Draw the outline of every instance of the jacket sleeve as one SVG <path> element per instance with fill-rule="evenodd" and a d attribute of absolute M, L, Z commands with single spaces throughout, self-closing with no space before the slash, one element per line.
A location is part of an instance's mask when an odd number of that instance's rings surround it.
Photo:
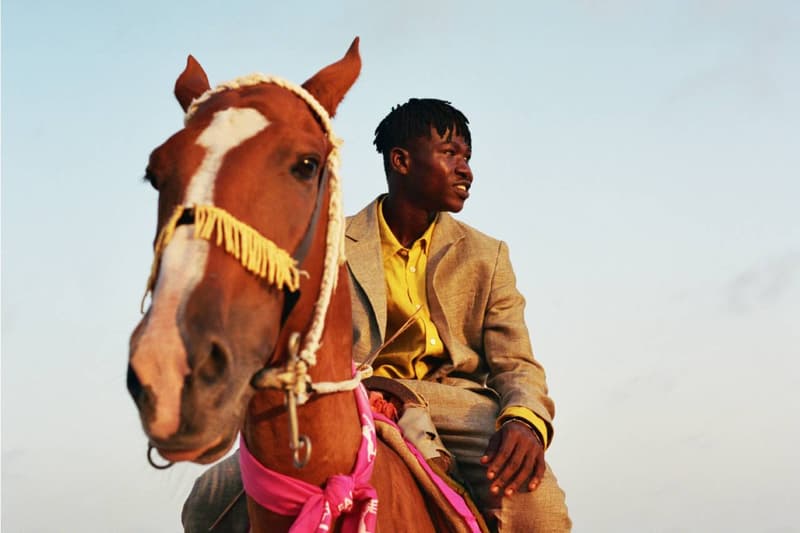
<path fill-rule="evenodd" d="M 555 413 L 554 402 L 549 398 L 543 366 L 534 358 L 528 330 L 524 321 L 525 300 L 516 287 L 516 279 L 510 261 L 508 247 L 504 242 L 499 242 L 490 291 L 484 318 L 483 335 L 484 352 L 489 369 L 487 385 L 499 393 L 501 412 L 510 407 L 526 407 L 545 422 L 548 430 L 548 441 L 552 436 L 552 420 Z"/>

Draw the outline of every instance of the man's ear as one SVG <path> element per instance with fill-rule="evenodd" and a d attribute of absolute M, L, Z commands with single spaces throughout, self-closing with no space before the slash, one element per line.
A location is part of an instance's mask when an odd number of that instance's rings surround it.
<path fill-rule="evenodd" d="M 400 147 L 393 147 L 390 152 L 389 158 L 391 169 L 401 175 L 405 175 L 409 172 L 410 156 L 408 150 Z"/>

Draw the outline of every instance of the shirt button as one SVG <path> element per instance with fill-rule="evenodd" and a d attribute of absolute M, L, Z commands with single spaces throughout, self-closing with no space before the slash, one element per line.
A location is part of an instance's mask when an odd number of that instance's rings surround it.
<path fill-rule="evenodd" d="M 433 338 L 429 340 L 431 345 L 436 345 L 436 340 L 437 339 Z"/>
<path fill-rule="evenodd" d="M 409 270 L 411 273 L 415 273 L 416 271 L 416 267 L 413 266 L 409 268 Z"/>

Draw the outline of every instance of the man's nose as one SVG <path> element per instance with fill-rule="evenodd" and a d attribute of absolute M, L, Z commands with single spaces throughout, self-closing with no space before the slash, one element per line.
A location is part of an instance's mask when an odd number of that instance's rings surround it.
<path fill-rule="evenodd" d="M 457 167 L 456 172 L 458 175 L 467 179 L 471 182 L 473 180 L 473 176 L 471 168 L 469 162 L 466 158 L 461 158 Z"/>

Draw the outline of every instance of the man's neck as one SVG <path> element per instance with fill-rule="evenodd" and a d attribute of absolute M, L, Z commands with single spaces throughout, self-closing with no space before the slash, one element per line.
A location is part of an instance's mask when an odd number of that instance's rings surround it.
<path fill-rule="evenodd" d="M 402 201 L 390 195 L 386 197 L 382 203 L 383 216 L 389 228 L 400 243 L 405 247 L 410 247 L 412 243 L 422 236 L 436 217 L 437 212 L 429 212 Z"/>

